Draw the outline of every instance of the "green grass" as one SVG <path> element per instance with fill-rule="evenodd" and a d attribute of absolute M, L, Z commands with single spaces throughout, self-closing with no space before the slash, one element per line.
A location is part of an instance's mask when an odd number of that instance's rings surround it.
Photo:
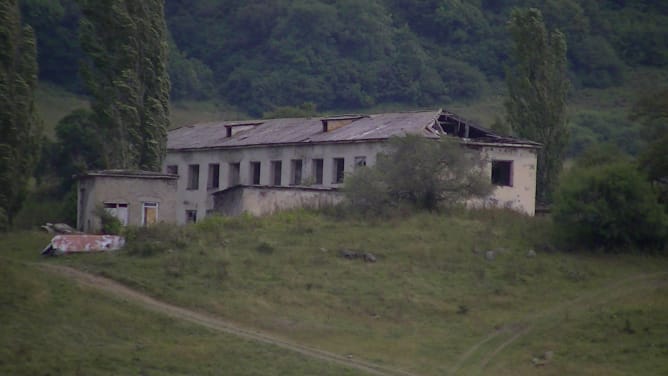
<path fill-rule="evenodd" d="M 42 261 L 37 256 L 49 237 L 39 233 L 21 233 L 0 238 L 0 353 L 0 374 L 7 375 L 260 375 L 274 374 L 351 375 L 358 373 L 272 346 L 240 339 L 230 335 L 213 332 L 201 327 L 142 309 L 126 301 L 102 294 L 93 289 L 79 286 L 71 280 L 46 272 L 33 262 Z"/>
<path fill-rule="evenodd" d="M 462 374 L 533 374 L 532 358 L 548 350 L 556 353 L 551 363 L 541 369 L 550 374 L 578 373 L 599 374 L 635 374 L 668 367 L 668 327 L 663 319 L 668 310 L 665 273 L 667 258 L 636 255 L 606 255 L 547 252 L 544 241 L 550 222 L 540 218 L 532 219 L 504 211 L 483 211 L 448 215 L 422 214 L 380 221 L 339 220 L 307 212 L 290 212 L 267 218 L 210 219 L 195 226 L 183 228 L 159 227 L 130 236 L 128 249 L 115 253 L 51 259 L 47 262 L 64 264 L 108 276 L 166 301 L 204 311 L 304 344 L 427 375 L 441 375 L 457 369 Z M 375 264 L 341 258 L 338 253 L 343 249 L 371 252 L 379 258 Z M 630 322 L 635 334 L 620 334 L 625 321 L 606 319 L 606 312 L 617 312 Z M 531 328 L 506 346 L 500 347 L 523 327 Z M 483 251 L 498 250 L 495 260 L 485 260 Z M 479 346 L 474 346 L 499 330 L 500 334 Z M 532 247 L 539 252 L 535 258 L 525 256 Z M 19 259 L 22 253 L 17 250 L 8 254 Z M 653 348 L 628 354 L 628 349 Z"/>

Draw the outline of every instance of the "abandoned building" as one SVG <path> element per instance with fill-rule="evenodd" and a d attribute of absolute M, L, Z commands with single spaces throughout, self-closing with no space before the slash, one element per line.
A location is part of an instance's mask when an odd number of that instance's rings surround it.
<path fill-rule="evenodd" d="M 177 206 L 177 176 L 168 174 L 144 171 L 112 170 L 92 171 L 78 176 L 77 225 L 78 230 L 90 233 L 100 232 L 101 226 L 100 218 L 97 211 L 103 209 L 120 220 L 123 225 L 143 226 L 161 222 L 173 223 L 177 222 L 176 210 Z"/>
<path fill-rule="evenodd" d="M 479 151 L 486 162 L 486 172 L 496 188 L 492 195 L 479 204 L 508 207 L 533 216 L 535 211 L 536 155 L 539 144 L 531 141 L 501 136 L 441 109 L 429 111 L 323 117 L 214 122 L 181 127 L 168 133 L 167 155 L 164 164 L 165 177 L 178 175 L 175 196 L 176 223 L 196 222 L 213 211 L 232 216 L 246 211 L 253 214 L 266 214 L 281 209 L 298 206 L 319 206 L 340 201 L 342 196 L 336 189 L 341 187 L 346 175 L 359 166 L 372 165 L 390 137 L 406 134 L 418 134 L 428 138 L 457 137 L 463 145 Z"/>

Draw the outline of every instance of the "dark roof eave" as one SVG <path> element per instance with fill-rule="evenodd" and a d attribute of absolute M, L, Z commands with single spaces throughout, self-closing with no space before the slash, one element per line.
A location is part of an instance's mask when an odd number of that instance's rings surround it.
<path fill-rule="evenodd" d="M 214 150 L 229 149 L 259 148 L 264 147 L 302 146 L 306 146 L 326 144 L 340 144 L 355 143 L 378 142 L 383 142 L 389 140 L 387 136 L 382 138 L 365 139 L 355 140 L 333 140 L 308 142 L 304 141 L 298 142 L 272 143 L 251 144 L 243 145 L 226 145 L 206 147 L 182 148 L 167 148 L 167 151 L 187 152 L 192 151 Z"/>

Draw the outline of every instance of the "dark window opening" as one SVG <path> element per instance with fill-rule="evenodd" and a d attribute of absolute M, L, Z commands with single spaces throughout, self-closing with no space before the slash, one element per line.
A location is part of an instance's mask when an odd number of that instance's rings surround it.
<path fill-rule="evenodd" d="M 366 157 L 364 156 L 357 156 L 359 157 L 355 157 L 354 161 L 355 165 L 355 168 L 366 166 Z"/>
<path fill-rule="evenodd" d="M 188 170 L 188 182 L 187 189 L 190 190 L 197 190 L 199 187 L 199 165 L 189 165 Z"/>
<path fill-rule="evenodd" d="M 251 184 L 255 185 L 259 185 L 260 183 L 261 163 L 259 162 L 250 162 Z"/>
<path fill-rule="evenodd" d="M 209 164 L 208 169 L 208 178 L 207 187 L 208 189 L 219 188 L 220 164 Z"/>
<path fill-rule="evenodd" d="M 228 186 L 235 186 L 239 184 L 240 182 L 240 163 L 236 162 L 238 163 L 230 163 L 229 165 Z"/>
<path fill-rule="evenodd" d="M 500 186 L 512 186 L 513 162 L 511 161 L 504 161 L 492 160 L 492 184 Z"/>
<path fill-rule="evenodd" d="M 282 174 L 282 162 L 280 161 L 272 161 L 271 164 L 271 181 L 273 185 L 280 186 L 282 182 L 281 176 Z"/>
<path fill-rule="evenodd" d="M 197 221 L 197 211 L 195 210 L 186 210 L 185 213 L 186 219 L 186 223 L 196 223 Z"/>
<path fill-rule="evenodd" d="M 178 175 L 178 165 L 168 165 L 166 168 L 166 172 L 167 174 L 171 174 Z"/>
<path fill-rule="evenodd" d="M 302 184 L 302 173 L 303 163 L 301 159 L 297 160 L 292 160 L 291 163 L 292 170 L 291 175 L 291 184 L 294 185 L 298 185 Z"/>
<path fill-rule="evenodd" d="M 320 185 L 323 184 L 323 168 L 324 164 L 323 159 L 313 159 L 313 172 L 314 184 Z"/>
<path fill-rule="evenodd" d="M 344 158 L 335 158 L 333 159 L 334 169 L 333 182 L 336 184 L 343 183 L 344 177 Z"/>

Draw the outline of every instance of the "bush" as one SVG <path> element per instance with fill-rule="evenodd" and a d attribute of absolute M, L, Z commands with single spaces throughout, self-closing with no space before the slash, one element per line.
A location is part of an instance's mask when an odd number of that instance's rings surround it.
<path fill-rule="evenodd" d="M 389 142 L 387 152 L 379 154 L 376 164 L 371 167 L 359 168 L 350 176 L 346 178 L 344 191 L 349 202 L 358 210 L 365 213 L 382 212 L 391 206 L 401 206 L 407 204 L 419 209 L 433 210 L 444 207 L 451 207 L 461 203 L 470 198 L 483 197 L 489 194 L 493 188 L 484 174 L 480 158 L 473 152 L 461 146 L 454 140 L 444 138 L 438 140 L 428 139 L 420 135 L 406 135 L 402 137 L 393 137 Z"/>
<path fill-rule="evenodd" d="M 612 250 L 628 250 L 632 248 L 645 249 L 664 249 L 667 237 L 668 220 L 659 204 L 651 186 L 633 164 L 622 160 L 602 165 L 586 165 L 573 168 L 563 179 L 555 195 L 554 210 L 553 216 L 557 229 L 564 238 L 573 245 Z"/>

